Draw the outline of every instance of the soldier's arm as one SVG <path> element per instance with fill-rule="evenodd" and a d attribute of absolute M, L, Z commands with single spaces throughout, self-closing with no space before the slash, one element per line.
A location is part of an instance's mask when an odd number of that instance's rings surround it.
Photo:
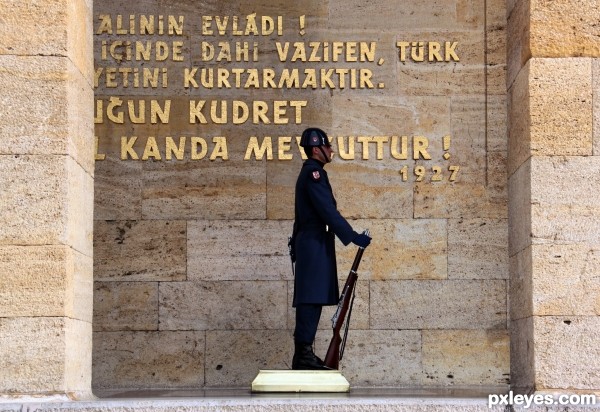
<path fill-rule="evenodd" d="M 318 178 L 311 176 L 307 185 L 307 192 L 319 215 L 323 221 L 327 224 L 337 237 L 341 240 L 344 245 L 347 245 L 358 235 L 344 217 L 340 214 L 335 205 L 333 197 L 330 189 L 322 176 Z"/>

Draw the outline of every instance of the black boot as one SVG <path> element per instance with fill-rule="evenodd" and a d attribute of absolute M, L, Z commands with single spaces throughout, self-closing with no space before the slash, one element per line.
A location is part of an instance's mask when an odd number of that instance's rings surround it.
<path fill-rule="evenodd" d="M 292 365 L 292 369 L 297 370 L 331 370 L 331 368 L 325 366 L 323 361 L 314 354 L 311 344 L 299 343 L 295 342 L 295 352 L 293 358 Z"/>

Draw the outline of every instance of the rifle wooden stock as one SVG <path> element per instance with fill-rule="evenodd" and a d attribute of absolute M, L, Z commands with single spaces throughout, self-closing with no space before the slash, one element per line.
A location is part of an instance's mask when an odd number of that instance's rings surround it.
<path fill-rule="evenodd" d="M 357 252 L 351 269 L 343 289 L 333 321 L 333 335 L 324 362 L 327 367 L 334 369 L 339 369 L 339 362 L 344 352 L 340 350 L 340 346 L 345 344 L 345 335 L 343 341 L 341 335 L 341 329 L 347 316 L 352 304 L 355 286 L 358 277 L 357 272 L 364 250 L 361 246 Z"/>

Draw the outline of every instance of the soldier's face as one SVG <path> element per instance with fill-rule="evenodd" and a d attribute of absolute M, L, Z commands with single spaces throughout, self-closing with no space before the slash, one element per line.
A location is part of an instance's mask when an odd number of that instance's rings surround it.
<path fill-rule="evenodd" d="M 316 158 L 324 163 L 328 163 L 332 161 L 334 154 L 333 150 L 331 146 L 319 146 L 321 147 L 316 147 L 314 152 L 313 150 L 313 153 L 318 157 Z"/>

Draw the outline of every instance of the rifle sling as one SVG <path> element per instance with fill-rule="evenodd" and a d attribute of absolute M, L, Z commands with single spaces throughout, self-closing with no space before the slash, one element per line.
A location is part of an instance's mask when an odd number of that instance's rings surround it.
<path fill-rule="evenodd" d="M 341 343 L 340 350 L 339 359 L 340 361 L 343 357 L 344 352 L 348 334 L 350 322 L 353 306 L 355 295 L 355 291 L 353 288 L 351 303 L 350 303 L 347 315 L 345 328 L 344 332 L 344 336 Z"/>

